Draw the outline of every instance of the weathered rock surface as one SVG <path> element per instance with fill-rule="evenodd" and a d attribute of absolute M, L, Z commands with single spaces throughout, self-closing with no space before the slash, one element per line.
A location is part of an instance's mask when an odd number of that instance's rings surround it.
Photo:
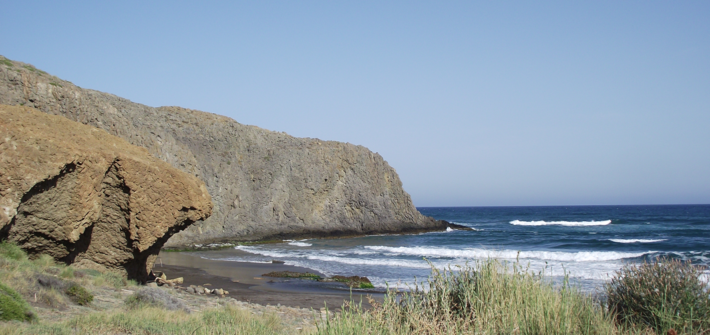
<path fill-rule="evenodd" d="M 445 224 L 419 214 L 405 190 L 395 170 L 379 155 L 362 146 L 308 138 L 295 138 L 284 133 L 268 131 L 254 126 L 243 125 L 229 118 L 208 113 L 176 107 L 151 108 L 110 94 L 81 88 L 52 76 L 23 63 L 0 59 L 0 103 L 12 105 L 22 104 L 103 129 L 136 145 L 144 147 L 153 155 L 184 171 L 199 177 L 205 182 L 214 202 L 213 216 L 203 222 L 198 222 L 170 239 L 166 246 L 182 246 L 190 244 L 303 236 L 319 236 L 436 230 L 446 229 Z"/>
<path fill-rule="evenodd" d="M 32 254 L 48 254 L 59 260 L 85 268 L 104 269 L 123 271 L 128 278 L 144 280 L 160 249 L 170 236 L 209 216 L 212 208 L 211 199 L 203 182 L 150 155 L 146 149 L 135 146 L 104 131 L 27 107 L 0 105 L 0 239 L 7 239 L 14 242 Z"/>

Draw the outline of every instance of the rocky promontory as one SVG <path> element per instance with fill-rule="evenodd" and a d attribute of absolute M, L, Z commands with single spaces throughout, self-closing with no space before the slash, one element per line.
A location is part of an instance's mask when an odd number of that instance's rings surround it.
<path fill-rule="evenodd" d="M 409 232 L 446 229 L 445 223 L 423 216 L 417 211 L 394 169 L 379 155 L 362 146 L 309 138 L 297 138 L 281 133 L 241 124 L 227 117 L 178 107 L 149 107 L 110 94 L 78 87 L 24 63 L 0 59 L 0 104 L 31 106 L 49 114 L 59 115 L 102 129 L 131 143 L 145 148 L 154 156 L 204 181 L 214 202 L 213 215 L 208 219 L 197 223 L 172 237 L 166 245 L 174 247 L 215 242 L 310 236 L 324 236 L 396 232 Z"/>
<path fill-rule="evenodd" d="M 135 146 L 102 130 L 75 122 L 59 116 L 50 115 L 28 107 L 0 105 L 0 240 L 10 240 L 32 254 L 47 254 L 58 260 L 84 268 L 119 271 L 130 279 L 145 280 L 160 249 L 171 236 L 195 222 L 208 218 L 212 209 L 211 199 L 203 182 L 194 176 L 185 173 L 150 155 L 146 149 Z"/>

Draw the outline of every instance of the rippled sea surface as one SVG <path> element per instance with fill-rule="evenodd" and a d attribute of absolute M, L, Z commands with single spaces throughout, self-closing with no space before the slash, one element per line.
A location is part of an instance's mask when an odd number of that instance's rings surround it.
<path fill-rule="evenodd" d="M 662 257 L 686 260 L 695 264 L 710 265 L 710 205 L 669 205 L 665 206 L 592 206 L 552 207 L 440 207 L 418 208 L 422 214 L 466 226 L 474 229 L 409 235 L 383 235 L 341 239 L 313 239 L 288 241 L 283 243 L 236 247 L 233 255 L 203 253 L 202 257 L 236 261 L 265 262 L 275 259 L 284 261 L 289 264 L 312 268 L 328 275 L 356 275 L 369 277 L 374 284 L 379 287 L 409 284 L 426 279 L 432 267 L 456 269 L 456 266 L 488 258 L 495 258 L 505 262 L 517 262 L 535 273 L 543 271 L 557 281 L 568 273 L 572 282 L 589 291 L 597 289 L 626 263 L 638 263 Z"/>

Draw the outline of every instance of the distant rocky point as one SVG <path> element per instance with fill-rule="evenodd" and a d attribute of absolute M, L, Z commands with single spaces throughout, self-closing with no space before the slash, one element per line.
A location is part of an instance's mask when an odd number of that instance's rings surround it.
<path fill-rule="evenodd" d="M 212 209 L 211 199 L 203 182 L 194 176 L 187 174 L 152 156 L 145 149 L 133 145 L 104 131 L 69 120 L 63 117 L 50 115 L 28 107 L 0 105 L 0 240 L 8 240 L 17 244 L 31 254 L 47 254 L 60 261 L 76 264 L 80 268 L 119 271 L 130 279 L 145 280 L 161 248 L 170 237 L 195 222 L 208 218 Z"/>
<path fill-rule="evenodd" d="M 0 104 L 23 105 L 99 128 L 146 149 L 154 156 L 204 181 L 214 203 L 213 215 L 175 235 L 165 245 L 179 247 L 210 243 L 280 238 L 356 235 L 380 233 L 419 232 L 446 229 L 447 224 L 422 215 L 417 211 L 394 169 L 379 155 L 362 146 L 309 138 L 297 138 L 281 133 L 241 124 L 227 117 L 178 107 L 149 107 L 109 94 L 78 87 L 24 63 L 0 58 Z"/>

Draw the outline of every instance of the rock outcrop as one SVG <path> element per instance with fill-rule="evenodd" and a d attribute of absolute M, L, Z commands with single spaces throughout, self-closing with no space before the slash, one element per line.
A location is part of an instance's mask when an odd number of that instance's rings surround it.
<path fill-rule="evenodd" d="M 85 268 L 118 270 L 124 272 L 129 279 L 145 280 L 160 249 L 171 236 L 192 224 L 209 216 L 212 208 L 211 199 L 203 182 L 150 155 L 146 149 L 135 146 L 102 130 L 26 107 L 0 105 L 0 239 L 13 241 L 31 254 L 48 254 L 59 260 Z"/>
<path fill-rule="evenodd" d="M 110 94 L 81 88 L 20 62 L 0 60 L 0 104 L 31 106 L 49 114 L 60 115 L 76 121 L 103 129 L 136 145 L 144 147 L 154 156 L 185 172 L 195 175 L 205 182 L 214 202 L 213 216 L 203 222 L 199 222 L 171 238 L 166 246 L 184 246 L 189 244 L 304 236 L 324 236 L 394 232 L 408 232 L 446 229 L 445 224 L 419 214 L 405 190 L 395 170 L 379 155 L 362 146 L 308 138 L 296 138 L 280 132 L 269 131 L 253 126 L 243 125 L 227 117 L 176 107 L 151 108 Z"/>

